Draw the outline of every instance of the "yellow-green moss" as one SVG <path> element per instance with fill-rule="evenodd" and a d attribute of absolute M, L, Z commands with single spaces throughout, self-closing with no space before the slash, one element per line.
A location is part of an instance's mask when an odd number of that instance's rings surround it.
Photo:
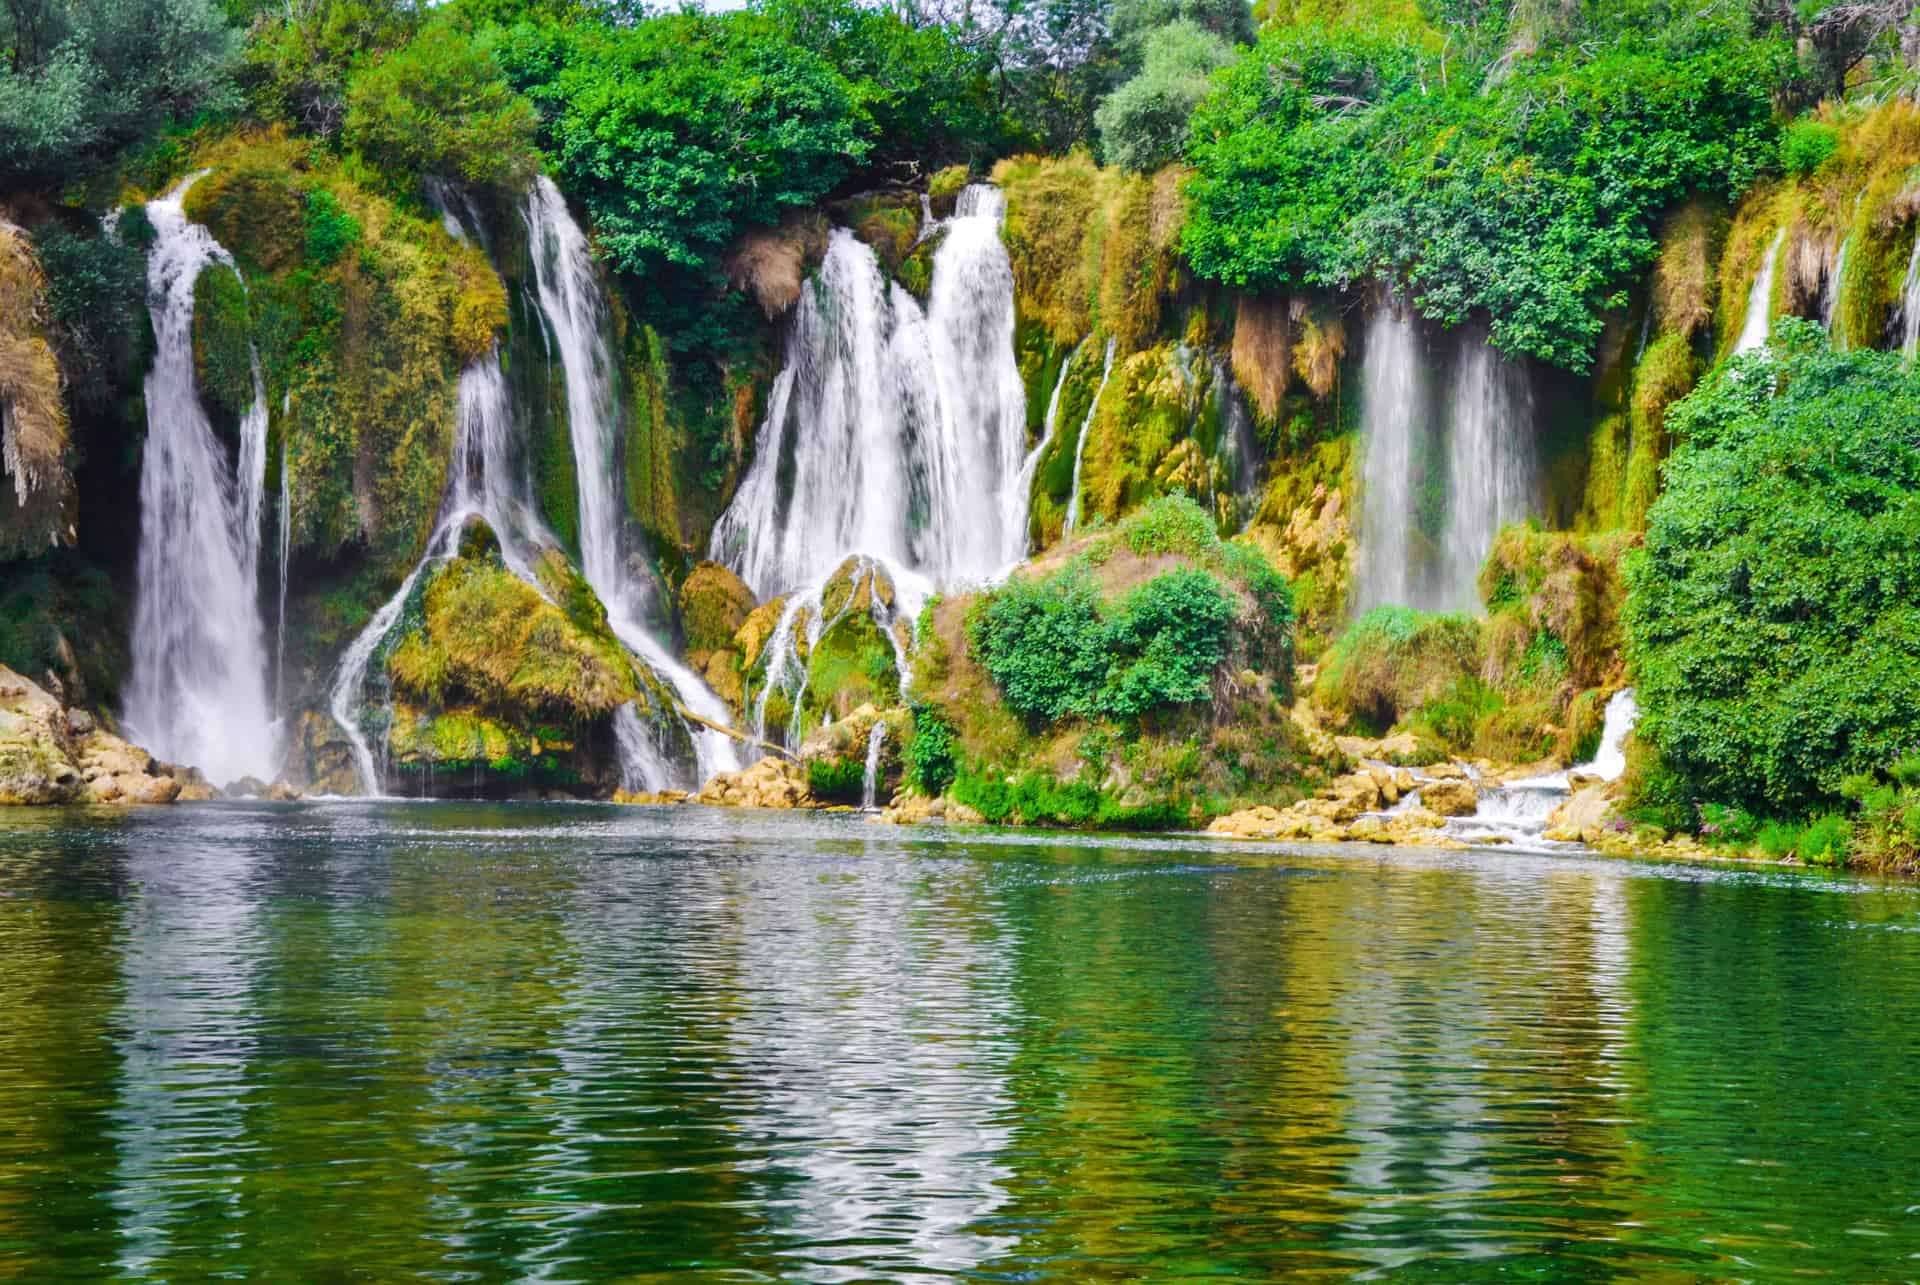
<path fill-rule="evenodd" d="M 0 558 L 31 552 L 43 552 L 53 544 L 72 540 L 74 487 L 66 462 L 69 428 L 59 365 L 40 322 L 45 310 L 45 281 L 27 240 L 10 225 L 0 219 Z"/>
<path fill-rule="evenodd" d="M 755 604 L 752 593 L 736 574 L 718 563 L 702 562 L 693 569 L 681 586 L 679 594 L 680 613 L 689 653 L 695 655 L 730 647 L 735 635 L 745 623 Z"/>

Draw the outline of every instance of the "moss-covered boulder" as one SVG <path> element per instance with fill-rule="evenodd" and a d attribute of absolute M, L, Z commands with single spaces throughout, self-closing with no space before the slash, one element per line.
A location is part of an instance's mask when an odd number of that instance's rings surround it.
<path fill-rule="evenodd" d="M 707 561 L 697 564 L 683 583 L 679 593 L 679 607 L 689 657 L 700 665 L 708 653 L 733 647 L 735 636 L 756 607 L 752 592 L 734 572 L 719 563 Z"/>
<path fill-rule="evenodd" d="M 392 698 L 386 734 L 395 787 L 422 792 L 502 795 L 542 788 L 597 795 L 610 793 L 617 783 L 618 755 L 611 724 L 617 709 L 634 703 L 672 750 L 687 753 L 685 726 L 672 714 L 670 693 L 628 654 L 607 628 L 604 607 L 559 552 L 548 550 L 538 565 L 539 586 L 522 581 L 504 563 L 483 524 L 475 520 L 463 534 L 459 556 L 423 574 L 404 609 L 400 625 L 378 655 Z"/>
<path fill-rule="evenodd" d="M 868 702 L 808 735 L 799 751 L 805 769 L 811 795 L 821 802 L 851 805 L 862 804 L 869 756 L 875 754 L 875 800 L 881 804 L 889 800 L 904 778 L 903 747 L 912 727 L 911 715 L 903 708 L 881 709 Z"/>

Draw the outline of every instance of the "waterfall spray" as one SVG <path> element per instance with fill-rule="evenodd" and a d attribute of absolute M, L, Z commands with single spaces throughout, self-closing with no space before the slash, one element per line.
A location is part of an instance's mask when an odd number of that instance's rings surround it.
<path fill-rule="evenodd" d="M 257 360 L 254 366 L 254 402 L 242 419 L 237 469 L 230 470 L 195 388 L 192 343 L 194 285 L 202 270 L 215 263 L 231 269 L 233 261 L 204 228 L 187 220 L 182 203 L 197 174 L 146 206 L 156 237 L 148 262 L 148 297 L 155 338 L 155 360 L 145 384 L 148 429 L 141 470 L 141 536 L 133 636 L 133 665 L 123 714 L 131 735 L 163 759 L 198 767 L 217 783 L 274 774 L 278 758 L 257 583 L 267 417 Z"/>
<path fill-rule="evenodd" d="M 862 809 L 870 811 L 876 807 L 879 771 L 882 750 L 888 730 L 885 720 L 877 719 L 869 734 L 864 770 L 862 792 Z"/>
<path fill-rule="evenodd" d="M 1429 602 L 1445 610 L 1474 610 L 1478 607 L 1477 576 L 1501 526 L 1526 519 L 1536 507 L 1540 468 L 1533 433 L 1534 404 L 1523 366 L 1492 349 L 1483 330 L 1462 332 L 1447 421 L 1448 465 L 1447 507 L 1438 563 Z"/>

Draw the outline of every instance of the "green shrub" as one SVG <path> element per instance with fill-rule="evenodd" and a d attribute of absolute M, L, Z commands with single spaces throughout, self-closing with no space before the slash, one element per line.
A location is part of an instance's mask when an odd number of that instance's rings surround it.
<path fill-rule="evenodd" d="M 1149 33 L 1144 40 L 1144 65 L 1138 74 L 1120 86 L 1101 103 L 1094 118 L 1107 162 L 1142 173 L 1156 169 L 1179 156 L 1192 111 L 1207 94 L 1211 75 L 1233 60 L 1232 49 L 1225 40 L 1190 20 L 1176 20 Z"/>
<path fill-rule="evenodd" d="M 931 705 L 916 703 L 911 707 L 912 729 L 905 751 L 907 779 L 923 796 L 936 797 L 944 793 L 953 783 L 957 774 L 956 735 L 953 726 Z"/>
<path fill-rule="evenodd" d="M 1130 805 L 1121 803 L 1117 796 L 1085 781 L 1061 782 L 1047 771 L 1027 771 L 1009 775 L 977 769 L 961 773 L 953 786 L 956 800 L 978 811 L 991 824 L 1057 825 L 1075 828 L 1142 830 L 1175 828 L 1188 822 L 1188 809 L 1170 801 Z"/>
<path fill-rule="evenodd" d="M 1227 653 L 1236 602 L 1209 573 L 1189 566 L 1169 571 L 1141 585 L 1113 608 L 1103 608 L 1089 573 L 1077 565 L 1039 580 L 1017 578 L 982 598 L 968 618 L 973 650 L 1011 708 L 1033 721 L 1052 722 L 1071 716 L 1133 719 L 1161 707 L 1209 700 L 1211 676 Z"/>
<path fill-rule="evenodd" d="M 1833 350 L 1817 326 L 1789 319 L 1778 324 L 1769 351 L 1741 359 L 1675 407 L 1671 421 L 1679 444 L 1667 468 L 1667 490 L 1653 508 L 1644 551 L 1628 560 L 1627 652 L 1643 711 L 1637 731 L 1696 799 L 1778 816 L 1806 815 L 1835 805 L 1846 778 L 1897 760 L 1920 741 L 1920 376 L 1897 354 Z"/>
<path fill-rule="evenodd" d="M 331 266 L 361 237 L 360 225 L 339 203 L 332 193 L 324 189 L 314 189 L 307 197 L 305 207 L 305 252 L 308 260 L 316 266 Z"/>
<path fill-rule="evenodd" d="M 1801 119 L 1790 124 L 1782 134 L 1780 146 L 1781 165 L 1791 175 L 1800 179 L 1810 176 L 1837 150 L 1839 143 L 1838 131 L 1831 126 L 1815 119 Z"/>
<path fill-rule="evenodd" d="M 1851 839 L 1851 825 L 1847 818 L 1838 814 L 1825 814 L 1815 818 L 1803 828 L 1794 842 L 1794 853 L 1805 863 L 1822 865 L 1839 865 L 1845 863 Z"/>
<path fill-rule="evenodd" d="M 807 768 L 810 793 L 817 799 L 840 803 L 857 804 L 863 797 L 865 774 L 863 762 L 852 758 L 835 759 L 813 759 L 808 761 Z"/>
<path fill-rule="evenodd" d="M 401 48 L 354 73 L 347 97 L 344 140 L 383 168 L 415 178 L 424 173 L 459 182 L 512 189 L 521 186 L 539 165 L 533 144 L 537 120 L 531 105 L 508 86 L 489 45 L 446 22 L 435 22 Z"/>
<path fill-rule="evenodd" d="M 1133 552 L 1144 556 L 1171 553 L 1195 557 L 1207 555 L 1221 546 L 1213 518 L 1190 497 L 1181 492 L 1158 497 L 1143 505 L 1121 523 L 1120 532 Z"/>
<path fill-rule="evenodd" d="M 1319 702 L 1358 729 L 1381 735 L 1425 705 L 1458 697 L 1480 673 L 1483 646 L 1477 621 L 1465 615 L 1434 615 L 1403 607 L 1386 606 L 1368 611 L 1336 640 L 1325 655 L 1314 691 Z"/>

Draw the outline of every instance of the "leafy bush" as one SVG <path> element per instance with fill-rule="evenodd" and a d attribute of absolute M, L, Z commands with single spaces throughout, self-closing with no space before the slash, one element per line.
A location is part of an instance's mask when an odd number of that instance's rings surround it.
<path fill-rule="evenodd" d="M 1824 814 L 1814 819 L 1802 829 L 1795 841 L 1794 852 L 1804 863 L 1823 865 L 1845 864 L 1851 840 L 1851 824 L 1846 817 L 1836 814 Z"/>
<path fill-rule="evenodd" d="M 1085 781 L 1062 782 L 1046 771 L 1024 771 L 1010 776 L 988 771 L 963 772 L 953 785 L 956 800 L 978 811 L 991 824 L 1061 825 L 1070 827 L 1137 830 L 1174 828 L 1188 822 L 1187 810 L 1170 801 L 1131 805 L 1121 803 L 1115 795 Z"/>
<path fill-rule="evenodd" d="M 1628 562 L 1628 655 L 1643 713 L 1637 730 L 1697 799 L 1778 815 L 1801 815 L 1835 803 L 1845 778 L 1897 760 L 1920 741 L 1920 376 L 1897 354 L 1833 350 L 1818 327 L 1789 319 L 1777 324 L 1769 351 L 1740 359 L 1677 406 L 1670 420 L 1680 445 L 1666 469 L 1667 490 L 1652 510 L 1644 552 Z"/>
<path fill-rule="evenodd" d="M 443 21 L 427 27 L 408 44 L 353 75 L 346 101 L 344 140 L 378 165 L 410 176 L 435 175 L 453 181 L 513 189 L 521 186 L 539 165 L 533 145 L 537 121 L 531 105 L 508 87 L 490 46 Z"/>
<path fill-rule="evenodd" d="M 1837 150 L 1839 143 L 1838 131 L 1823 122 L 1812 119 L 1801 119 L 1788 126 L 1781 136 L 1780 155 L 1782 167 L 1791 175 L 1798 178 L 1808 177 Z"/>
<path fill-rule="evenodd" d="M 1103 608 L 1087 569 L 1077 565 L 1042 579 L 1016 578 L 982 599 L 968 618 L 969 634 L 975 653 L 1011 708 L 1030 719 L 1052 723 L 1068 716 L 1135 718 L 1160 707 L 1209 700 L 1211 676 L 1226 654 L 1236 603 L 1207 571 L 1182 567 L 1149 580 L 1112 608 Z"/>
<path fill-rule="evenodd" d="M 305 254 L 312 264 L 323 267 L 332 265 L 360 238 L 361 230 L 357 221 L 339 203 L 330 191 L 316 188 L 307 195 L 305 206 Z"/>
<path fill-rule="evenodd" d="M 1213 518 L 1186 494 L 1175 493 L 1158 497 L 1141 506 L 1120 525 L 1121 533 L 1133 553 L 1144 555 L 1175 553 L 1193 557 L 1209 554 L 1221 546 Z"/>
<path fill-rule="evenodd" d="M 1409 608 L 1387 606 L 1369 610 L 1335 641 L 1324 658 L 1315 687 L 1316 700 L 1361 730 L 1382 734 L 1426 704 L 1450 699 L 1458 701 L 1480 671 L 1482 643 L 1477 622 L 1465 615 L 1432 615 Z M 1451 718 L 1446 711 L 1440 711 L 1443 723 Z"/>
<path fill-rule="evenodd" d="M 916 703 L 911 707 L 912 729 L 906 748 L 906 773 L 908 781 L 923 795 L 933 797 L 943 794 L 955 779 L 958 769 L 955 731 L 937 709 L 924 703 Z"/>
<path fill-rule="evenodd" d="M 863 761 L 850 757 L 833 759 L 818 758 L 807 761 L 809 792 L 817 799 L 841 803 L 859 803 L 863 796 L 865 772 Z"/>
<path fill-rule="evenodd" d="M 1191 113 L 1208 92 L 1211 75 L 1233 60 L 1228 42 L 1192 21 L 1180 20 L 1154 30 L 1144 41 L 1144 68 L 1105 99 L 1098 108 L 1095 119 L 1106 161 L 1140 173 L 1151 171 L 1176 158 L 1184 142 Z"/>
<path fill-rule="evenodd" d="M 37 228 L 33 244 L 46 281 L 46 297 L 51 315 L 51 334 L 59 353 L 70 396 L 81 407 L 98 408 L 110 401 L 121 373 L 139 347 L 145 292 L 144 246 L 152 240 L 152 227 L 140 206 L 123 213 L 118 238 L 101 235 L 81 236 L 54 221 Z"/>

